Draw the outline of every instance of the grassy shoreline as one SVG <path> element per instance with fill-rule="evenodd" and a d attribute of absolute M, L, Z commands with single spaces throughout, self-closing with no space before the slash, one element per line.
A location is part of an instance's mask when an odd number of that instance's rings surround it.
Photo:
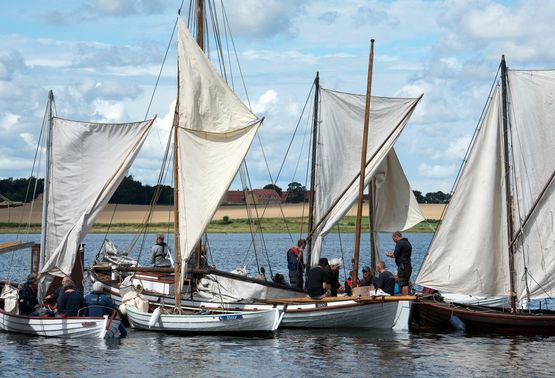
<path fill-rule="evenodd" d="M 260 230 L 266 233 L 300 233 L 307 230 L 307 222 L 306 218 L 286 218 L 284 222 L 283 218 L 265 218 L 261 220 Z M 251 233 L 251 225 L 247 219 L 227 219 L 225 220 L 213 220 L 208 227 L 208 233 Z M 90 232 L 95 233 L 137 233 L 142 231 L 142 225 L 133 223 L 115 223 L 111 225 L 100 223 L 94 225 Z M 355 233 L 355 217 L 351 216 L 347 216 L 340 221 L 339 226 L 332 229 L 332 232 L 350 233 Z M 426 220 L 405 232 L 414 233 L 434 232 L 439 222 L 436 220 Z M 0 234 L 19 233 L 26 232 L 27 228 L 14 223 L 0 223 Z M 148 232 L 167 232 L 173 230 L 173 223 L 155 223 L 149 225 Z M 40 233 L 40 224 L 31 224 L 29 228 L 29 233 Z M 363 232 L 368 230 L 368 219 L 363 217 L 362 228 Z M 252 225 L 253 229 L 256 229 L 257 225 Z"/>

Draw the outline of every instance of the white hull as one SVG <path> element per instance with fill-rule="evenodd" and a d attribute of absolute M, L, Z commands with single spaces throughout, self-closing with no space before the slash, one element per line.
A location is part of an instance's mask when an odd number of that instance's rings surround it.
<path fill-rule="evenodd" d="M 110 320 L 109 316 L 99 317 L 70 317 L 66 318 L 46 317 L 31 317 L 27 316 L 10 314 L 0 310 L 0 329 L 9 332 L 48 337 L 69 338 L 115 338 L 118 334 L 118 327 L 121 321 L 117 319 Z"/>
<path fill-rule="evenodd" d="M 300 304 L 288 305 L 285 309 L 285 315 L 282 324 L 283 327 L 301 328 L 364 328 L 385 329 L 393 327 L 399 303 L 395 301 L 375 303 L 359 303 L 349 300 L 337 302 L 326 302 L 315 304 Z"/>
<path fill-rule="evenodd" d="M 268 332 L 275 331 L 278 327 L 280 323 L 282 315 L 279 310 L 274 308 L 262 311 L 242 312 L 237 312 L 231 313 L 226 311 L 219 314 L 199 315 L 195 314 L 189 315 L 173 315 L 161 314 L 157 316 L 152 313 L 142 312 L 131 306 L 126 306 L 127 315 L 130 323 L 133 328 L 156 331 L 195 333 L 216 333 L 239 332 Z"/>
<path fill-rule="evenodd" d="M 286 307 L 281 304 L 277 305 L 252 301 L 235 301 L 221 302 L 215 296 L 210 300 L 195 295 L 192 301 L 189 295 L 182 297 L 181 305 L 189 307 L 232 310 L 237 311 L 246 311 L 271 309 L 275 307 L 285 312 L 280 327 L 303 328 L 364 328 L 389 329 L 393 327 L 400 330 L 408 329 L 408 312 L 411 306 L 403 306 L 402 302 L 397 301 L 372 303 L 359 303 L 352 300 L 348 300 L 337 302 L 318 302 L 294 304 L 290 304 Z M 144 292 L 140 295 L 152 304 L 162 303 L 174 305 L 175 301 L 172 296 L 149 292 Z M 104 284 L 105 289 L 109 292 L 115 303 L 121 304 L 121 294 L 127 290 L 135 290 L 131 287 L 121 289 Z"/>

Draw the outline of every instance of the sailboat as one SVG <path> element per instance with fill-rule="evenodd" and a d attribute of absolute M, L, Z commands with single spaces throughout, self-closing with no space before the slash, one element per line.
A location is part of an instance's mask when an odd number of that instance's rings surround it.
<path fill-rule="evenodd" d="M 370 54 L 367 93 L 363 96 L 320 88 L 318 73 L 315 80 L 315 90 L 311 185 L 312 196 L 310 201 L 309 220 L 310 233 L 308 255 L 309 268 L 316 265 L 321 255 L 324 237 L 339 221 L 356 202 L 357 206 L 357 218 L 354 255 L 354 272 L 358 271 L 363 196 L 364 188 L 370 187 L 370 222 L 373 244 L 377 248 L 377 231 L 391 231 L 408 228 L 424 220 L 393 147 L 421 98 L 391 98 L 371 96 L 371 85 L 374 43 L 372 39 Z M 344 327 L 357 328 L 390 328 L 398 323 L 398 328 L 405 328 L 404 321 L 400 319 L 405 302 L 414 297 L 386 297 L 374 294 L 369 291 L 362 296 L 327 298 L 323 300 L 289 298 L 265 301 L 286 305 L 283 327 L 324 328 Z M 377 260 L 377 250 L 372 249 L 371 258 L 375 264 Z"/>
<path fill-rule="evenodd" d="M 40 135 L 46 135 L 46 157 L 45 188 L 43 199 L 41 243 L 36 250 L 40 249 L 40 257 L 38 262 L 39 284 L 38 291 L 39 299 L 43 298 L 52 287 L 54 282 L 60 282 L 62 277 L 71 276 L 76 284 L 81 284 L 83 275 L 83 254 L 82 243 L 92 225 L 127 173 L 146 137 L 154 119 L 141 122 L 113 124 L 73 121 L 56 117 L 53 113 L 54 96 L 50 90 L 47 107 L 47 129 Z M 17 308 L 0 310 L 0 329 L 5 331 L 53 337 L 114 337 L 117 333 L 120 320 L 115 318 L 116 311 L 111 316 L 97 317 L 50 317 L 26 316 L 17 314 Z"/>
<path fill-rule="evenodd" d="M 509 299 L 511 308 L 495 308 L 447 302 L 431 297 L 424 297 L 413 305 L 411 325 L 413 329 L 428 330 L 460 328 L 480 332 L 555 333 L 555 312 L 538 308 L 532 310 L 532 301 L 553 298 L 555 294 L 555 195 L 554 191 L 555 163 L 553 156 L 555 149 L 555 70 L 516 70 L 508 69 L 503 55 L 500 66 L 500 80 L 496 80 L 463 167 L 454 187 L 453 195 L 419 272 L 416 283 L 424 287 L 446 292 L 485 297 L 503 296 Z"/>
<path fill-rule="evenodd" d="M 132 326 L 141 329 L 176 332 L 238 332 L 275 331 L 279 325 L 282 314 L 277 308 L 271 308 L 258 311 L 238 312 L 227 310 L 209 310 L 201 308 L 189 308 L 182 306 L 181 299 L 187 263 L 197 248 L 221 200 L 237 172 L 263 120 L 256 117 L 231 90 L 191 35 L 180 16 L 178 16 L 178 96 L 173 124 L 174 146 L 174 171 L 175 231 L 174 306 L 151 305 L 151 311 L 142 311 L 132 305 L 126 305 L 127 316 Z"/>

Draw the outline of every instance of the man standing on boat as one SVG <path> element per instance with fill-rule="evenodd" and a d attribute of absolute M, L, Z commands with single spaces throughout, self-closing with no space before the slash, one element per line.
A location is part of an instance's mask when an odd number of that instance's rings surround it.
<path fill-rule="evenodd" d="M 156 241 L 155 245 L 151 248 L 151 263 L 156 267 L 172 267 L 171 260 L 166 257 L 171 255 L 171 251 L 168 245 L 164 241 L 164 234 L 159 232 L 156 236 Z"/>
<path fill-rule="evenodd" d="M 392 240 L 396 243 L 394 252 L 387 252 L 386 256 L 394 258 L 398 269 L 397 274 L 398 283 L 401 288 L 401 295 L 409 295 L 409 283 L 412 270 L 411 260 L 412 248 L 411 244 L 407 239 L 402 237 L 402 235 L 398 230 L 392 234 Z"/>
<path fill-rule="evenodd" d="M 289 274 L 290 286 L 303 289 L 304 284 L 303 276 L 304 268 L 303 255 L 303 251 L 306 246 L 306 239 L 299 239 L 296 246 L 292 246 L 287 252 L 287 258 Z"/>

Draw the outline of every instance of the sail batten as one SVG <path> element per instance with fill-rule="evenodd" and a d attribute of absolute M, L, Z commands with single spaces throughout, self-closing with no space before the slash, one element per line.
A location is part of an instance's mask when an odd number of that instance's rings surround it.
<path fill-rule="evenodd" d="M 362 127 L 364 118 L 365 96 L 320 89 L 321 105 L 317 160 L 315 222 L 319 226 L 313 235 L 314 243 L 311 255 L 311 264 L 317 264 L 319 257 L 323 238 L 349 210 L 356 200 L 358 193 L 356 179 L 359 175 Z M 396 207 L 395 213 L 390 213 L 379 210 L 382 217 L 378 222 L 377 230 L 382 231 L 396 230 L 411 227 L 424 219 L 421 213 L 394 151 L 393 146 L 419 99 L 409 98 L 372 97 L 372 108 L 370 114 L 370 126 L 367 156 L 371 157 L 368 162 L 365 177 L 365 186 L 374 175 L 381 175 L 380 182 L 384 182 L 388 187 L 381 192 L 390 194 L 377 200 L 385 206 Z M 399 175 L 398 186 L 389 187 L 393 178 L 389 175 Z"/>

